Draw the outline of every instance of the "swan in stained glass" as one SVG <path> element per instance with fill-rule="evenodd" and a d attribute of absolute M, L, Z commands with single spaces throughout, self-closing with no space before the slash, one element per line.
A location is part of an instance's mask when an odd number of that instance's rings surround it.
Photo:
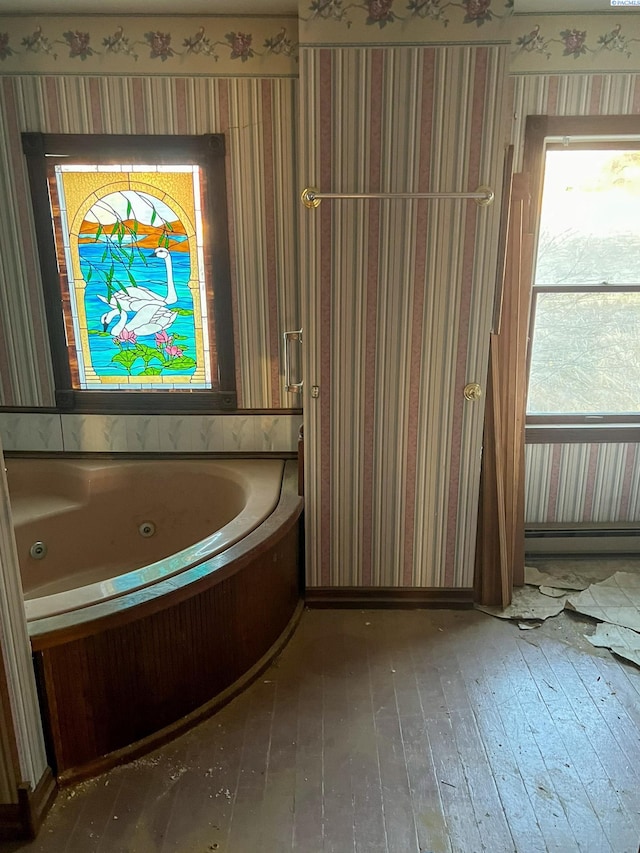
<path fill-rule="evenodd" d="M 111 330 L 112 337 L 119 338 L 126 332 L 126 340 L 132 340 L 131 335 L 135 337 L 156 334 L 168 328 L 177 319 L 177 314 L 158 301 L 144 303 L 140 308 L 135 309 L 133 316 L 129 319 L 129 312 L 125 309 L 123 304 L 104 314 L 101 319 L 105 332 L 110 323 L 119 315 L 119 320 Z"/>
<path fill-rule="evenodd" d="M 113 294 L 109 300 L 99 294 L 97 295 L 99 299 L 109 305 L 116 312 L 113 316 L 117 315 L 122 307 L 126 313 L 141 311 L 147 305 L 154 304 L 160 307 L 176 303 L 178 299 L 173 276 L 172 263 L 170 252 L 165 247 L 157 247 L 152 254 L 165 261 L 167 279 L 167 291 L 165 297 L 145 287 L 135 286 L 129 286 L 124 290 L 120 290 Z"/>
<path fill-rule="evenodd" d="M 154 255 L 159 258 L 164 259 L 166 268 L 167 282 L 167 294 L 163 301 L 165 305 L 170 305 L 177 302 L 177 296 L 173 276 L 171 253 L 165 247 L 159 247 L 154 250 Z"/>

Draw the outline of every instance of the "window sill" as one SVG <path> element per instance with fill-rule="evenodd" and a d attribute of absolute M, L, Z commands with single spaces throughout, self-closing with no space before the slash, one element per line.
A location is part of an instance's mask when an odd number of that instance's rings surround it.
<path fill-rule="evenodd" d="M 602 423 L 597 425 L 591 424 L 527 424 L 525 428 L 525 444 L 583 444 L 640 442 L 640 423 L 635 423 Z"/>
<path fill-rule="evenodd" d="M 214 413 L 220 411 L 232 411 L 236 409 L 237 399 L 235 392 L 203 391 L 187 391 L 165 392 L 161 391 L 143 392 L 128 391 L 120 392 L 86 391 L 57 391 L 56 396 L 57 410 L 63 413 L 101 414 L 105 413 L 122 414 L 175 414 L 187 412 L 201 412 Z"/>

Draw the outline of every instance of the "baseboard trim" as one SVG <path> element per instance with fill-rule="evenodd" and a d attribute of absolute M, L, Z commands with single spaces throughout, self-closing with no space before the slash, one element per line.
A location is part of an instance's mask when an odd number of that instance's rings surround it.
<path fill-rule="evenodd" d="M 0 806 L 0 841 L 11 840 L 24 840 L 30 838 L 23 824 L 22 817 L 22 813 L 19 804 L 6 804 L 2 803 Z"/>
<path fill-rule="evenodd" d="M 47 767 L 35 789 L 31 789 L 30 785 L 23 783 L 18 788 L 18 802 L 14 804 L 0 804 L 0 840 L 30 840 L 35 838 L 45 818 L 55 799 L 57 792 L 57 784 L 51 769 Z"/>
<path fill-rule="evenodd" d="M 566 556 L 587 554 L 594 555 L 636 555 L 640 549 L 640 530 L 636 524 L 618 525 L 577 525 L 573 527 L 559 524 L 553 525 L 529 525 L 525 532 L 525 551 L 527 555 L 562 555 Z"/>
<path fill-rule="evenodd" d="M 373 608 L 406 609 L 416 608 L 431 609 L 464 609 L 473 607 L 473 588 L 406 588 L 384 587 L 307 587 L 305 595 L 305 602 L 308 608 L 358 608 L 369 609 Z"/>

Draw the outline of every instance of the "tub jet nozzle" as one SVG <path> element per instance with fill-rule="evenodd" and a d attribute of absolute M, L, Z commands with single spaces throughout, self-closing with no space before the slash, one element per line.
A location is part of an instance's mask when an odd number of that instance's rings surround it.
<path fill-rule="evenodd" d="M 31 546 L 30 551 L 30 556 L 34 559 L 42 559 L 46 556 L 47 552 L 47 547 L 45 543 L 41 541 L 37 541 Z"/>

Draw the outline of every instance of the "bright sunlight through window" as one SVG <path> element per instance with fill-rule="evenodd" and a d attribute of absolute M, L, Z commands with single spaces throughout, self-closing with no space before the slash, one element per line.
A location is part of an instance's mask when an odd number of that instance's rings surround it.
<path fill-rule="evenodd" d="M 532 415 L 585 415 L 632 414 L 640 412 L 640 150 L 547 150 L 537 258 L 533 295 L 533 327 L 529 382 L 528 413 Z"/>

